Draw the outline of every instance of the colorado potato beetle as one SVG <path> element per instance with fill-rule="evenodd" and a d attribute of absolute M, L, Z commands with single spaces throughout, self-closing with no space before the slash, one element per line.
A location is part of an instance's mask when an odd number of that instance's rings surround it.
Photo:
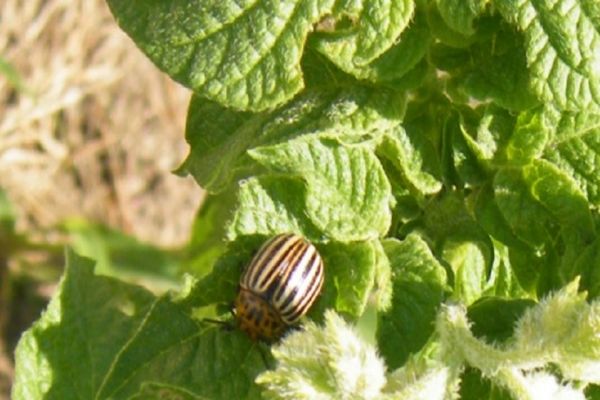
<path fill-rule="evenodd" d="M 271 341 L 281 336 L 286 328 L 296 323 L 309 309 L 319 295 L 324 279 L 323 262 L 316 248 L 302 237 L 294 234 L 280 234 L 267 241 L 259 250 L 245 270 L 240 280 L 238 295 L 234 303 L 234 310 L 239 328 L 248 334 L 252 340 L 261 339 Z"/>

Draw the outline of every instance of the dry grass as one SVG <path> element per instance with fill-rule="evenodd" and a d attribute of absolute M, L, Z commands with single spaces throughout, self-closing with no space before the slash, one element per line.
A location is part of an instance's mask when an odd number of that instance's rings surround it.
<path fill-rule="evenodd" d="M 23 87 L 16 86 L 0 73 L 0 187 L 6 190 L 19 214 L 18 228 L 32 234 L 47 234 L 58 223 L 71 216 L 84 216 L 130 233 L 141 239 L 164 245 L 175 245 L 186 241 L 194 214 L 201 197 L 201 191 L 192 180 L 175 177 L 170 171 L 179 164 L 187 152 L 183 131 L 189 92 L 179 87 L 158 71 L 117 27 L 103 0 L 2 0 L 0 4 L 0 61 L 7 61 L 18 73 Z M 10 362 L 0 354 L 0 399 L 7 394 L 7 379 L 12 373 Z"/>
<path fill-rule="evenodd" d="M 193 213 L 200 199 L 200 191 L 191 180 L 174 177 L 170 171 L 178 165 L 188 151 L 182 135 L 189 93 L 160 73 L 116 26 L 103 0 L 4 0 L 0 6 L 0 57 L 9 62 L 22 78 L 24 90 L 15 90 L 6 79 L 0 77 L 0 186 L 7 190 L 22 216 L 20 225 L 28 228 L 49 227 L 69 216 L 82 215 L 134 234 L 139 238 L 166 245 L 180 243 L 186 239 Z"/>

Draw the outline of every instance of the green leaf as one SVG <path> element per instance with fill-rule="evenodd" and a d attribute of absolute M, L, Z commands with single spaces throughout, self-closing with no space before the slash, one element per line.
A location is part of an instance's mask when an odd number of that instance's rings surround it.
<path fill-rule="evenodd" d="M 460 122 L 463 135 L 479 161 L 484 163 L 483 169 L 488 169 L 497 165 L 505 163 L 503 152 L 508 144 L 510 138 L 514 135 L 516 122 L 514 117 L 511 113 L 504 109 L 494 105 L 490 105 L 483 109 L 483 113 L 473 127 L 468 119 L 472 118 L 462 113 Z"/>
<path fill-rule="evenodd" d="M 375 264 L 375 271 L 374 286 L 372 295 L 375 301 L 377 310 L 381 311 L 385 311 L 391 306 L 393 285 L 392 284 L 392 272 L 390 263 L 384 248 L 381 242 L 377 240 L 374 244 L 375 255 L 376 259 Z"/>
<path fill-rule="evenodd" d="M 284 173 L 301 177 L 306 183 L 306 197 L 305 212 L 311 223 L 318 227 L 324 235 L 335 240 L 345 242 L 371 239 L 383 236 L 389 228 L 391 221 L 391 207 L 392 203 L 391 188 L 383 169 L 377 158 L 367 146 L 356 146 L 344 145 L 331 140 L 320 139 L 310 136 L 296 139 L 280 145 L 261 147 L 253 150 L 249 153 L 257 161 L 276 172 Z"/>
<path fill-rule="evenodd" d="M 447 305 L 443 307 L 438 317 L 436 328 L 439 334 L 443 350 L 442 357 L 453 358 L 453 363 L 465 363 L 479 370 L 493 382 L 508 389 L 515 398 L 562 398 L 557 395 L 561 392 L 568 398 L 584 399 L 580 389 L 573 388 L 568 381 L 576 381 L 597 383 L 600 379 L 598 372 L 598 354 L 600 354 L 600 343 L 598 333 L 599 310 L 600 304 L 596 301 L 587 303 L 585 293 L 578 293 L 578 282 L 574 281 L 565 287 L 549 296 L 538 304 L 529 306 L 518 319 L 512 337 L 502 346 L 488 343 L 474 336 L 464 307 L 457 305 Z M 561 374 L 561 382 L 546 370 L 554 371 L 557 366 Z M 511 323 L 515 316 L 508 312 L 506 323 Z M 515 311 L 520 312 L 521 304 Z M 484 316 L 490 312 L 483 312 Z"/>
<path fill-rule="evenodd" d="M 186 287 L 178 297 L 177 303 L 187 310 L 200 307 L 204 307 L 216 304 L 219 305 L 232 305 L 238 290 L 240 278 L 246 265 L 250 262 L 254 254 L 266 239 L 265 236 L 254 235 L 256 236 L 246 236 L 228 244 L 226 251 L 219 257 L 209 274 L 201 278 L 193 278 L 188 281 Z"/>
<path fill-rule="evenodd" d="M 437 68 L 447 72 L 447 90 L 455 101 L 473 107 L 473 98 L 486 102 L 492 101 L 498 106 L 514 111 L 526 110 L 539 104 L 540 102 L 529 87 L 530 76 L 527 66 L 522 35 L 498 16 L 483 16 L 478 25 L 477 35 L 467 36 L 460 36 L 448 42 L 447 38 L 440 38 L 440 42 L 431 46 L 431 59 Z M 445 37 L 458 35 L 448 28 L 445 32 Z M 444 26 L 444 21 L 437 21 L 434 30 Z M 454 5 L 454 0 L 448 3 Z"/>
<path fill-rule="evenodd" d="M 600 205 L 600 165 L 597 160 L 600 156 L 600 114 L 583 113 L 562 113 L 556 124 L 551 127 L 553 133 L 544 151 L 543 156 L 573 178 L 580 190 L 586 194 L 588 200 L 596 207 Z"/>
<path fill-rule="evenodd" d="M 138 283 L 142 282 L 150 287 L 157 289 L 172 289 L 177 286 L 179 273 L 181 268 L 181 260 L 175 252 L 169 253 L 166 249 L 161 249 L 150 244 L 141 242 L 134 237 L 112 229 L 106 226 L 92 223 L 88 221 L 79 219 L 71 219 L 64 222 L 63 227 L 69 236 L 74 250 L 79 254 L 97 261 L 96 270 L 97 274 L 113 276 L 123 280 Z"/>
<path fill-rule="evenodd" d="M 505 18 L 525 34 L 527 62 L 531 73 L 531 86 L 540 100 L 551 103 L 563 110 L 578 111 L 600 111 L 600 8 L 595 0 L 560 0 L 556 1 L 536 0 L 497 0 L 494 4 Z"/>
<path fill-rule="evenodd" d="M 595 400 L 599 398 L 600 398 L 600 386 L 598 385 L 588 385 L 585 390 L 586 398 L 586 399 L 590 399 Z"/>
<path fill-rule="evenodd" d="M 189 105 L 186 124 L 186 139 L 190 146 L 190 153 L 178 173 L 190 173 L 203 188 L 214 193 L 224 190 L 236 176 L 246 174 L 251 167 L 249 158 L 244 155 L 246 151 L 258 137 L 260 133 L 260 128 L 267 116 L 260 114 L 256 115 L 246 112 L 240 112 L 223 107 L 216 103 L 208 101 L 197 95 L 192 95 Z"/>
<path fill-rule="evenodd" d="M 595 230 L 587 202 L 583 194 L 571 179 L 545 160 L 535 160 L 530 164 L 521 168 L 505 168 L 499 171 L 494 181 L 495 200 L 503 216 L 517 236 L 532 245 L 537 246 L 550 241 L 558 224 L 563 226 L 576 228 L 583 237 L 592 238 Z"/>
<path fill-rule="evenodd" d="M 166 3 L 160 0 L 133 2 L 126 0 L 107 0 L 112 12 L 121 27 L 159 68 L 184 85 L 192 89 L 201 96 L 236 109 L 259 111 L 275 107 L 289 100 L 303 88 L 303 81 L 300 63 L 306 38 L 315 23 L 332 10 L 334 0 L 287 0 L 279 2 L 225 1 L 177 0 Z"/>
<path fill-rule="evenodd" d="M 415 90 L 432 78 L 435 74 L 435 70 L 431 66 L 425 58 L 424 58 L 411 69 L 405 73 L 398 79 L 396 74 L 390 75 L 385 74 L 382 79 L 392 79 L 394 80 L 381 82 L 381 86 L 388 86 L 397 90 L 409 92 Z M 382 64 L 389 60 L 390 64 L 401 64 L 395 57 L 396 53 L 390 52 L 388 57 L 381 57 Z M 408 61 L 411 59 L 403 59 Z"/>
<path fill-rule="evenodd" d="M 488 236 L 478 225 L 467 209 L 463 192 L 448 190 L 430 199 L 424 211 L 423 220 L 423 234 L 432 242 L 432 246 L 449 267 L 452 273 L 450 280 L 454 290 L 452 297 L 468 305 L 478 299 L 486 287 L 494 257 L 493 245 Z"/>
<path fill-rule="evenodd" d="M 92 263 L 68 251 L 66 272 L 57 291 L 43 315 L 22 337 L 16 350 L 16 378 L 12 395 L 15 400 L 80 398 L 94 398 L 109 371 L 117 353 L 135 333 L 152 307 L 154 299 L 150 293 L 140 288 L 122 283 L 110 278 L 92 276 Z"/>
<path fill-rule="evenodd" d="M 557 292 L 549 296 L 536 307 L 530 307 L 518 321 L 515 332 L 515 351 L 524 354 L 537 354 L 544 357 L 543 361 L 556 363 L 561 372 L 563 377 L 569 380 L 600 383 L 600 324 L 600 304 L 597 299 L 589 304 L 586 300 L 586 293 L 578 293 L 578 281 L 576 280 Z"/>
<path fill-rule="evenodd" d="M 507 111 L 496 106 L 492 105 L 472 110 L 463 108 L 459 114 L 451 116 L 446 123 L 447 134 L 450 138 L 450 148 L 453 165 L 462 184 L 467 187 L 477 187 L 488 183 L 498 165 L 505 164 L 503 152 L 507 142 L 513 133 L 515 123 L 514 118 Z"/>
<path fill-rule="evenodd" d="M 475 33 L 473 25 L 474 20 L 484 11 L 485 7 L 489 0 L 436 0 L 437 6 L 444 21 L 453 29 L 465 35 L 471 35 Z"/>
<path fill-rule="evenodd" d="M 317 49 L 343 70 L 345 65 L 351 67 L 358 66 L 363 66 L 371 62 L 382 54 L 394 44 L 411 19 L 414 11 L 414 0 L 387 1 L 383 0 L 346 0 L 341 2 L 334 12 L 334 18 L 349 19 L 349 28 L 342 23 L 331 33 L 318 35 Z"/>
<path fill-rule="evenodd" d="M 306 324 L 303 331 L 292 333 L 271 350 L 278 364 L 275 370 L 264 372 L 257 378 L 257 382 L 265 388 L 264 394 L 266 399 L 347 399 L 351 398 L 364 399 L 382 398 L 381 392 L 385 383 L 385 366 L 378 356 L 375 348 L 361 341 L 354 329 L 345 324 L 344 320 L 329 310 L 325 315 L 325 325 L 321 328 L 313 323 Z"/>
<path fill-rule="evenodd" d="M 264 367 L 263 359 L 255 347 L 240 332 L 226 333 L 213 328 L 207 330 L 187 315 L 182 308 L 165 297 L 156 299 L 148 292 L 138 287 L 125 284 L 110 278 L 95 276 L 90 262 L 69 252 L 67 256 L 67 270 L 58 290 L 41 319 L 22 336 L 16 352 L 17 376 L 13 390 L 13 399 L 27 399 L 104 398 L 125 399 L 139 392 L 143 385 L 149 383 L 170 387 L 174 392 L 186 392 L 200 398 L 222 399 L 239 398 L 258 398 L 257 389 L 253 382 L 254 378 Z"/>
<path fill-rule="evenodd" d="M 390 373 L 388 377 L 388 382 L 385 388 L 385 392 L 389 393 L 389 397 L 382 397 L 386 399 L 419 400 L 423 399 L 434 400 L 441 400 L 458 398 L 457 393 L 461 382 L 459 378 L 457 368 L 449 367 L 440 362 L 430 359 L 430 355 L 427 349 L 415 355 L 411 355 L 405 364 L 400 368 Z"/>
<path fill-rule="evenodd" d="M 571 178 L 561 173 L 549 163 L 541 161 L 534 161 L 531 166 L 524 168 L 524 176 L 529 187 L 531 195 L 537 202 L 545 207 L 562 226 L 575 228 L 584 238 L 591 238 L 595 236 L 595 229 L 587 201 L 582 193 Z"/>
<path fill-rule="evenodd" d="M 554 246 L 548 253 L 546 257 L 552 257 L 552 259 L 547 261 L 547 265 L 553 267 L 550 269 L 552 273 L 547 280 L 548 289 L 553 291 L 558 290 L 575 279 L 579 279 L 586 267 L 577 262 L 586 251 L 594 242 L 590 242 L 590 238 L 584 237 L 574 227 L 562 228 L 560 233 L 555 239 Z"/>
<path fill-rule="evenodd" d="M 480 23 L 494 29 L 472 45 L 462 59 L 470 59 L 467 70 L 463 74 L 459 74 L 453 78 L 462 85 L 462 89 L 469 96 L 484 101 L 491 99 L 498 105 L 507 109 L 516 111 L 525 110 L 538 105 L 539 101 L 530 88 L 530 77 L 524 52 L 523 40 L 513 29 L 491 18 L 487 18 Z"/>
<path fill-rule="evenodd" d="M 127 343 L 116 359 L 109 376 L 105 379 L 99 397 L 104 398 L 126 399 L 137 392 L 144 382 L 159 382 L 211 399 L 226 399 L 237 398 L 260 399 L 258 389 L 253 382 L 258 373 L 265 369 L 263 358 L 256 345 L 251 344 L 248 338 L 238 331 L 227 333 L 217 328 L 201 329 L 186 316 L 179 315 L 169 307 L 162 308 L 163 304 L 157 303 L 153 312 L 149 314 L 135 337 Z"/>
<path fill-rule="evenodd" d="M 392 193 L 396 201 L 396 204 L 393 210 L 393 217 L 392 226 L 390 230 L 390 235 L 393 236 L 398 232 L 398 228 L 404 224 L 417 219 L 421 213 L 421 208 L 420 208 L 416 198 L 411 195 L 404 182 L 400 173 L 388 159 L 380 156 L 380 161 L 390 182 Z"/>
<path fill-rule="evenodd" d="M 150 58 L 166 72 L 195 91 L 190 103 L 185 136 L 191 152 L 178 172 L 191 174 L 210 194 L 195 221 L 192 239 L 186 248 L 166 252 L 86 224 L 67 224 L 77 249 L 100 259 L 96 273 L 175 277 L 182 267 L 193 272 L 180 292 L 157 297 L 140 288 L 95 274 L 90 264 L 70 253 L 66 274 L 45 315 L 24 335 L 18 348 L 14 400 L 46 398 L 144 399 L 161 398 L 206 399 L 301 398 L 449 399 L 458 397 L 489 400 L 583 398 L 583 391 L 600 382 L 600 271 L 600 244 L 595 224 L 600 222 L 600 6 L 597 0 L 304 0 L 217 2 L 213 0 L 132 1 L 107 0 L 119 23 Z M 230 310 L 245 266 L 266 239 L 284 231 L 301 234 L 316 245 L 325 263 L 325 282 L 316 304 L 302 321 L 307 329 L 292 330 L 273 346 L 277 367 L 264 343 L 254 343 L 242 332 L 207 323 L 210 317 L 233 329 L 237 323 Z M 14 231 L 14 215 L 4 209 L 0 191 L 0 225 Z M 359 324 L 362 339 L 335 313 Z M 16 255 L 11 237 L 4 242 L 0 231 L 0 245 Z M 388 363 L 387 367 L 375 356 L 376 349 Z"/>
<path fill-rule="evenodd" d="M 472 205 L 476 219 L 480 226 L 491 236 L 495 239 L 506 245 L 516 249 L 529 249 L 529 245 L 517 236 L 517 232 L 513 228 L 509 222 L 504 216 L 499 205 L 495 200 L 494 188 L 488 184 L 475 190 L 470 197 L 469 201 Z"/>
<path fill-rule="evenodd" d="M 530 112 L 524 112 L 519 115 L 512 135 L 506 147 L 506 155 L 509 160 L 516 163 L 527 163 L 541 156 L 547 144 L 549 135 L 544 116 L 538 109 Z"/>
<path fill-rule="evenodd" d="M 502 388 L 492 384 L 489 379 L 484 378 L 478 370 L 468 367 L 461 377 L 460 392 L 460 400 L 512 400 L 512 398 L 508 392 Z"/>
<path fill-rule="evenodd" d="M 391 90 L 377 90 L 363 86 L 351 86 L 347 87 L 324 88 L 305 92 L 286 105 L 270 113 L 253 114 L 235 111 L 205 100 L 198 96 L 193 96 L 190 103 L 186 128 L 186 138 L 191 148 L 190 154 L 180 169 L 179 173 L 190 172 L 199 184 L 211 192 L 223 191 L 234 180 L 246 177 L 256 171 L 256 165 L 245 153 L 250 149 L 262 145 L 279 143 L 307 133 L 317 133 L 349 141 L 361 140 L 365 137 L 377 137 L 398 124 L 404 111 L 404 94 Z"/>
<path fill-rule="evenodd" d="M 306 218 L 304 206 L 306 197 L 306 190 L 303 183 L 299 179 L 271 176 L 264 176 L 257 178 L 252 178 L 239 184 L 238 204 L 233 217 L 227 228 L 227 238 L 231 241 L 240 236 L 255 235 L 255 234 L 269 236 L 280 233 L 289 232 L 298 233 L 312 241 L 321 241 L 322 233 Z"/>
<path fill-rule="evenodd" d="M 504 298 L 526 298 L 533 296 L 526 291 L 517 277 L 516 268 L 511 262 L 510 254 L 512 249 L 495 240 L 492 240 L 494 252 L 493 258 L 493 262 L 488 281 L 485 289 L 482 295 L 492 296 L 496 296 Z"/>
<path fill-rule="evenodd" d="M 468 317 L 472 324 L 471 330 L 476 337 L 484 339 L 489 342 L 504 342 L 513 336 L 515 325 L 518 319 L 522 316 L 526 309 L 536 304 L 535 301 L 528 299 L 510 299 L 495 297 L 483 297 L 468 308 Z"/>
<path fill-rule="evenodd" d="M 395 81 L 402 77 L 410 77 L 413 70 L 418 69 L 428 70 L 420 62 L 424 59 L 432 39 L 428 25 L 426 20 L 422 13 L 416 13 L 409 26 L 404 30 L 399 38 L 393 46 L 366 67 L 366 71 L 373 71 L 363 78 L 382 83 L 390 83 L 393 87 Z"/>
<path fill-rule="evenodd" d="M 427 13 L 428 24 L 434 37 L 440 42 L 454 48 L 467 48 L 473 41 L 474 36 L 466 35 L 460 33 L 447 24 L 442 16 L 438 7 L 428 6 Z"/>
<path fill-rule="evenodd" d="M 322 315 L 326 309 L 331 308 L 342 314 L 352 318 L 359 318 L 363 313 L 374 287 L 377 270 L 378 257 L 376 244 L 372 242 L 356 242 L 347 244 L 337 243 L 330 243 L 319 247 L 319 251 L 324 260 L 325 272 L 325 281 L 321 295 L 311 315 Z"/>
<path fill-rule="evenodd" d="M 339 45 L 345 41 L 347 34 L 336 34 L 332 40 L 332 35 L 326 35 L 324 40 L 319 39 L 324 35 L 315 36 L 314 47 L 327 56 L 331 57 L 333 62 L 343 71 L 361 80 L 365 80 L 393 87 L 402 87 L 401 78 L 409 76 L 416 67 L 426 72 L 428 66 L 420 66 L 419 62 L 423 59 L 427 52 L 431 37 L 427 22 L 422 13 L 417 13 L 410 26 L 405 29 L 395 43 L 375 59 L 367 64 L 357 63 L 350 53 L 351 47 Z M 342 53 L 335 55 L 329 52 L 332 45 L 337 49 L 338 45 Z"/>
<path fill-rule="evenodd" d="M 129 398 L 129 400 L 161 400 L 166 399 L 189 400 L 208 400 L 207 398 L 198 396 L 180 388 L 158 383 L 144 383 L 139 392 Z"/>
<path fill-rule="evenodd" d="M 447 120 L 445 128 L 445 136 L 449 138 L 452 166 L 454 169 L 450 170 L 450 175 L 457 184 L 461 186 L 473 186 L 480 184 L 488 179 L 489 169 L 487 164 L 486 155 L 482 150 L 477 142 L 477 139 L 470 136 L 466 128 L 459 121 L 458 116 L 453 116 Z"/>
<path fill-rule="evenodd" d="M 185 271 L 192 272 L 197 276 L 202 276 L 210 272 L 216 260 L 225 250 L 225 238 L 226 226 L 225 221 L 229 221 L 232 217 L 233 209 L 236 199 L 234 191 L 230 189 L 216 195 L 206 195 L 195 217 L 192 227 L 191 237 L 186 247 L 186 253 L 183 267 Z"/>
<path fill-rule="evenodd" d="M 439 178 L 441 174 L 435 149 L 430 141 L 426 137 L 415 130 L 406 130 L 402 127 L 398 127 L 384 136 L 383 140 L 378 148 L 378 152 L 391 161 L 401 174 L 406 184 L 419 194 L 424 195 L 437 193 L 441 188 L 441 182 Z"/>
<path fill-rule="evenodd" d="M 397 368 L 405 362 L 411 353 L 417 352 L 426 343 L 433 331 L 433 322 L 436 318 L 437 310 L 444 298 L 447 288 L 446 279 L 446 272 L 432 254 L 426 243 L 417 234 L 412 234 L 401 242 L 394 239 L 385 240 L 383 244 L 392 268 L 394 286 L 393 287 L 392 304 L 389 310 L 380 314 L 377 336 L 380 350 L 389 368 Z"/>
<path fill-rule="evenodd" d="M 461 240 L 457 238 L 451 238 L 444 243 L 442 251 L 442 256 L 445 261 L 449 263 L 454 273 L 454 288 L 453 297 L 468 305 L 480 298 L 486 286 L 492 257 L 488 247 L 483 243 L 472 240 Z"/>
<path fill-rule="evenodd" d="M 541 369 L 547 362 L 540 353 L 531 353 L 526 351 L 510 349 L 504 350 L 474 337 L 470 330 L 465 310 L 460 306 L 454 305 L 443 308 L 438 321 L 437 326 L 445 353 L 444 357 L 455 358 L 451 362 L 455 364 L 467 363 L 486 377 L 496 386 L 505 388 L 502 392 L 490 391 L 491 398 L 505 399 L 509 398 L 544 399 L 561 399 L 565 398 L 583 400 L 582 390 L 574 388 L 567 382 L 559 382 L 557 377 Z M 476 385 L 474 388 L 472 384 L 470 388 L 484 392 L 479 395 L 487 398 L 487 387 Z"/>
<path fill-rule="evenodd" d="M 436 248 L 443 246 L 444 242 L 448 240 L 454 240 L 463 241 L 464 239 L 482 242 L 487 241 L 486 235 L 475 222 L 466 207 L 465 201 L 464 192 L 459 190 L 447 190 L 430 199 L 424 210 L 423 222 L 429 239 L 434 243 Z M 491 251 L 491 242 L 489 245 Z"/>
<path fill-rule="evenodd" d="M 511 268 L 517 279 L 521 287 L 534 298 L 538 298 L 548 293 L 549 290 L 556 288 L 556 285 L 552 281 L 555 274 L 559 256 L 554 252 L 554 248 L 550 247 L 544 252 L 513 248 L 509 250 L 509 257 Z"/>
<path fill-rule="evenodd" d="M 575 249 L 579 252 L 579 255 L 571 267 L 575 274 L 581 274 L 581 289 L 586 291 L 591 299 L 594 299 L 600 296 L 600 239 L 597 239 L 589 245 L 583 248 L 580 246 Z"/>

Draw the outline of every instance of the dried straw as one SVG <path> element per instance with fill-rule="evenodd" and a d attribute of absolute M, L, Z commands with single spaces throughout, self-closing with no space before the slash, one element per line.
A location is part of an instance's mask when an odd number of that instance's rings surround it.
<path fill-rule="evenodd" d="M 22 217 L 18 222 L 22 229 L 48 228 L 71 216 L 79 216 L 105 223 L 157 244 L 170 245 L 182 243 L 187 239 L 193 216 L 201 197 L 201 191 L 192 180 L 175 177 L 171 172 L 181 161 L 187 152 L 183 131 L 189 92 L 171 81 L 151 64 L 116 25 L 104 0 L 3 0 L 0 4 L 0 58 L 7 62 L 18 72 L 22 85 L 15 85 L 0 73 L 0 186 L 6 190 Z"/>

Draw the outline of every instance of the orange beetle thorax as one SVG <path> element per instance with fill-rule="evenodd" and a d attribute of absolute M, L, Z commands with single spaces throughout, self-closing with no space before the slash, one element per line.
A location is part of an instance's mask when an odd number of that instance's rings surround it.
<path fill-rule="evenodd" d="M 280 337 L 287 326 L 270 304 L 258 295 L 244 288 L 240 288 L 234 304 L 235 314 L 240 329 L 248 334 L 252 340 L 261 339 L 271 341 Z"/>

